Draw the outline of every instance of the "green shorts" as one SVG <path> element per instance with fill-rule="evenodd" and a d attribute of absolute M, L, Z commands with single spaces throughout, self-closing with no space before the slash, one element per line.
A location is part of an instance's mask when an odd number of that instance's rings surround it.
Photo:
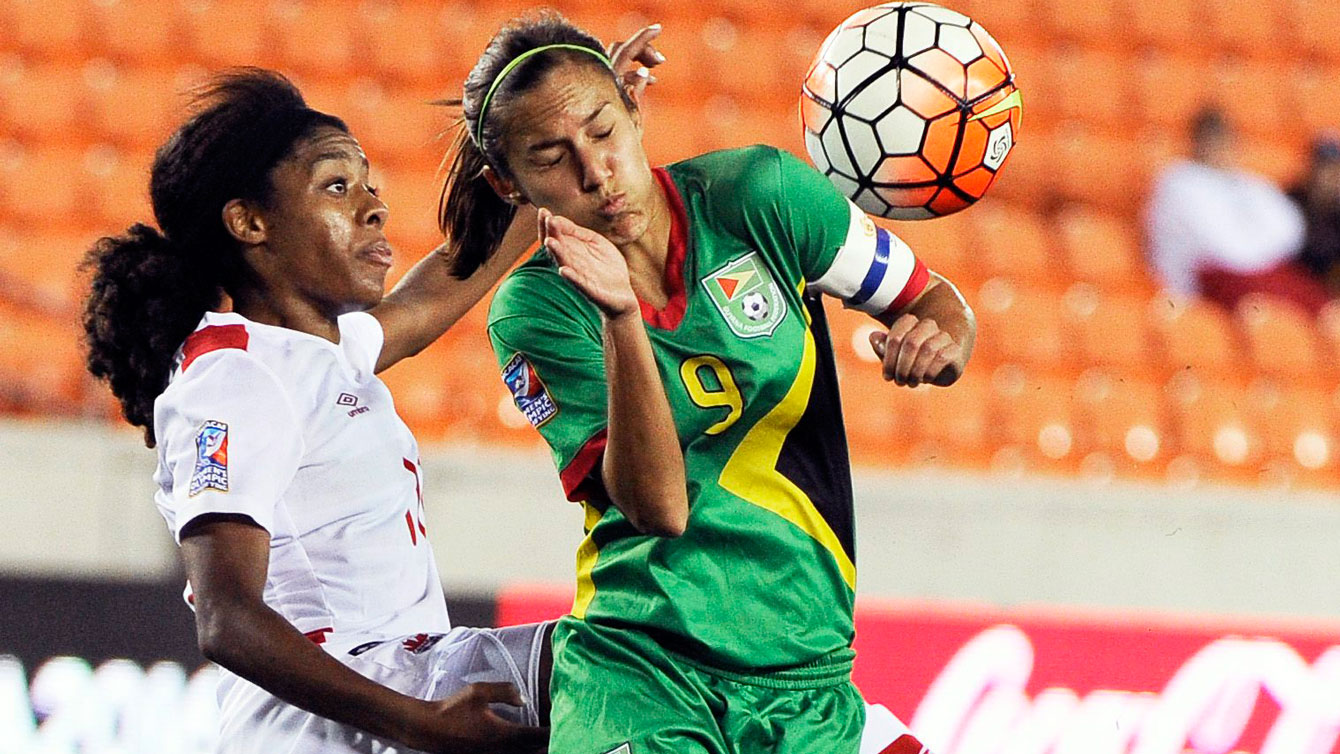
<path fill-rule="evenodd" d="M 709 668 L 668 650 L 642 632 L 596 625 L 569 617 L 560 620 L 553 637 L 554 665 L 551 687 L 552 702 L 550 754 L 857 754 L 865 721 L 865 704 L 850 678 L 853 653 L 848 649 L 810 665 L 761 675 L 746 675 Z"/>

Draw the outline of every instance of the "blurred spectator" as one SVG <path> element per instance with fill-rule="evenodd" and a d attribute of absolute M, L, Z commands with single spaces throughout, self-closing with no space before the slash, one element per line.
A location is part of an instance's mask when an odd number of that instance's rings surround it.
<path fill-rule="evenodd" d="M 1288 194 L 1297 203 L 1305 219 L 1305 238 L 1299 257 L 1299 263 L 1321 282 L 1332 296 L 1340 294 L 1340 133 L 1332 133 L 1319 138 L 1313 145 L 1308 171 L 1302 182 Z"/>
<path fill-rule="evenodd" d="M 1247 293 L 1262 293 L 1290 300 L 1315 315 L 1328 300 L 1326 289 L 1295 261 L 1304 240 L 1304 216 L 1285 193 L 1265 179 L 1238 167 L 1235 132 L 1220 111 L 1212 108 L 1199 112 L 1191 123 L 1191 159 L 1172 163 L 1156 180 L 1145 216 L 1150 256 L 1157 277 L 1165 287 L 1186 294 L 1198 294 L 1231 309 Z"/>

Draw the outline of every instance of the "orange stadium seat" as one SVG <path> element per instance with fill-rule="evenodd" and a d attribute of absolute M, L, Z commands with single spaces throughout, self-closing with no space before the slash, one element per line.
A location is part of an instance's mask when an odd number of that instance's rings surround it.
<path fill-rule="evenodd" d="M 1072 126 L 1062 130 L 1052 153 L 1054 176 L 1058 192 L 1065 199 L 1081 201 L 1116 211 L 1132 213 L 1148 189 L 1138 158 L 1145 150 L 1139 140 Z"/>
<path fill-rule="evenodd" d="M 87 90 L 83 68 L 78 63 L 70 62 L 23 64 L 21 60 L 16 60 L 0 74 L 0 123 L 4 132 L 28 141 L 48 141 L 56 143 L 65 143 L 78 136 L 83 125 L 80 118 L 87 110 Z"/>
<path fill-rule="evenodd" d="M 975 253 L 978 248 L 970 223 L 965 214 L 961 213 L 937 219 L 933 222 L 917 221 L 891 221 L 876 219 L 877 223 L 887 228 L 904 241 L 921 260 L 932 270 L 961 285 L 982 281 L 985 273 Z"/>
<path fill-rule="evenodd" d="M 1319 380 L 1324 375 L 1334 375 L 1333 363 L 1322 350 L 1315 324 L 1307 314 L 1286 302 L 1252 294 L 1238 302 L 1235 318 L 1245 339 L 1253 366 L 1262 373 L 1296 381 Z"/>
<path fill-rule="evenodd" d="M 321 2 L 307 2 L 273 3 L 269 14 L 273 33 L 278 43 L 281 67 L 291 73 L 309 72 L 320 75 L 335 75 L 354 76 L 362 73 L 354 63 L 360 56 L 360 33 L 363 28 L 358 22 L 355 6 L 350 0 L 321 0 Z"/>
<path fill-rule="evenodd" d="M 84 253 L 92 245 L 95 235 L 55 227 L 47 229 L 0 228 L 0 273 L 5 279 L 5 287 L 16 285 L 22 287 L 13 298 L 13 303 L 40 313 L 63 314 L 72 311 L 82 293 L 80 289 L 78 267 Z"/>
<path fill-rule="evenodd" d="M 1053 246 L 1053 234 L 1042 217 L 1025 209 L 992 202 L 965 214 L 972 228 L 972 247 L 977 250 L 974 259 L 984 275 L 1007 277 L 1027 282 L 1030 286 L 1059 287 L 1064 277 L 1064 270 L 1058 263 L 1058 257 Z"/>
<path fill-rule="evenodd" d="M 1214 97 L 1208 67 L 1203 59 L 1192 56 L 1176 56 L 1163 53 L 1151 53 L 1142 56 L 1130 67 L 1133 75 L 1135 116 L 1138 120 L 1172 130 L 1179 134 L 1185 133 L 1192 115 Z M 1145 8 L 1161 7 L 1165 3 L 1151 4 Z"/>
<path fill-rule="evenodd" d="M 843 402 L 844 423 L 846 428 L 851 455 L 856 462 L 873 465 L 886 465 L 899 463 L 910 457 L 915 429 L 909 424 L 907 388 L 900 388 L 882 379 L 880 364 L 850 359 L 841 365 L 839 380 L 841 395 L 848 397 Z"/>
<path fill-rule="evenodd" d="M 975 296 L 968 294 L 979 321 L 979 334 L 975 347 L 985 360 L 997 363 L 1008 361 L 1042 369 L 1067 369 L 1075 364 L 1075 346 L 1064 326 L 1060 296 L 1049 291 L 1036 289 L 1025 281 L 993 278 L 981 285 Z"/>
<path fill-rule="evenodd" d="M 1242 375 L 1249 361 L 1244 346 L 1238 342 L 1228 314 L 1215 305 L 1204 301 L 1180 298 L 1166 293 L 1159 293 L 1151 301 L 1151 320 L 1159 337 L 1164 362 L 1171 371 L 1187 371 L 1203 377 Z"/>
<path fill-rule="evenodd" d="M 1282 4 L 1257 2 L 1253 0 L 1209 0 L 1201 6 L 1208 17 L 1210 30 L 1218 46 L 1243 52 L 1258 53 L 1272 57 L 1287 46 L 1289 41 L 1283 34 L 1288 28 Z"/>
<path fill-rule="evenodd" d="M 1336 28 L 1340 28 L 1340 6 L 1327 0 L 1304 0 L 1295 14 L 1293 30 L 1297 40 L 1310 53 L 1328 58 L 1333 61 L 1340 61 L 1340 40 L 1335 33 Z"/>
<path fill-rule="evenodd" d="M 1197 0 L 1166 0 L 1158 3 L 1146 3 L 1133 8 L 1125 17 L 1126 25 L 1135 40 L 1169 49 L 1183 50 L 1208 45 L 1209 40 L 1203 39 L 1202 31 L 1207 23 L 1201 2 Z"/>
<path fill-rule="evenodd" d="M 1258 429 L 1251 420 L 1250 397 L 1246 390 L 1230 383 L 1213 380 L 1200 380 L 1183 374 L 1170 388 L 1173 394 L 1171 405 L 1177 430 L 1178 446 L 1181 450 L 1218 467 L 1216 474 L 1244 481 L 1253 481 L 1265 456 L 1263 440 Z"/>
<path fill-rule="evenodd" d="M 968 0 L 953 6 L 982 24 L 998 41 L 1007 40 L 1011 49 L 1019 43 L 1048 37 L 1051 26 L 1037 23 L 1044 12 L 1034 0 L 1020 0 L 1016 2 L 1000 2 L 996 0 Z M 1011 63 L 1015 62 L 1011 54 Z"/>
<path fill-rule="evenodd" d="M 1290 109 L 1299 119 L 1299 125 L 1310 134 L 1323 130 L 1340 127 L 1340 98 L 1334 95 L 1340 88 L 1340 59 L 1327 65 L 1311 65 L 1297 70 L 1285 80 L 1291 91 Z M 1335 36 L 1328 28 L 1327 35 L 1330 39 Z"/>
<path fill-rule="evenodd" d="M 53 146 L 48 148 L 17 149 L 15 155 L 0 160 L 0 176 L 3 180 L 0 190 L 0 214 L 41 225 L 81 224 L 88 220 L 90 199 L 86 190 L 85 153 L 78 148 Z"/>
<path fill-rule="evenodd" d="M 1129 90 L 1132 84 L 1128 59 L 1124 54 L 1101 49 L 1078 47 L 1057 49 L 1052 72 L 1062 84 L 1054 88 L 1059 116 L 1084 122 L 1095 128 L 1125 130 L 1123 122 L 1128 118 L 1132 94 Z M 1087 10 L 1087 6 L 1077 3 L 1064 2 L 1060 4 Z"/>
<path fill-rule="evenodd" d="M 1078 40 L 1094 47 L 1117 44 L 1125 32 L 1124 27 L 1127 15 L 1119 0 L 1087 0 L 1080 2 L 1073 0 L 1043 0 L 1039 18 L 1049 19 L 1051 34 L 1056 37 Z"/>
<path fill-rule="evenodd" d="M 1248 409 L 1260 427 L 1266 453 L 1273 458 L 1286 460 L 1298 470 L 1313 479 L 1335 474 L 1340 456 L 1335 410 L 1327 390 L 1303 387 L 1287 382 L 1277 382 L 1262 379 L 1252 385 Z"/>
<path fill-rule="evenodd" d="M 25 54 L 45 59 L 74 59 L 80 57 L 89 29 L 88 4 L 80 0 L 11 0 L 0 7 L 0 15 L 5 31 L 0 49 L 13 49 Z"/>
<path fill-rule="evenodd" d="M 982 467 L 988 462 L 991 446 L 988 440 L 992 431 L 992 420 L 990 412 L 990 378 L 988 373 L 971 363 L 967 371 L 951 388 L 925 386 L 912 390 L 885 385 L 884 389 L 896 389 L 895 401 L 901 405 L 907 417 L 907 434 L 899 441 L 911 445 L 907 460 L 914 465 L 946 465 Z"/>
<path fill-rule="evenodd" d="M 184 3 L 182 17 L 186 31 L 184 43 L 198 62 L 210 68 L 240 65 L 255 65 L 274 68 L 280 61 L 278 42 L 271 30 L 268 0 L 231 0 L 227 2 Z"/>
<path fill-rule="evenodd" d="M 651 164 L 664 164 L 697 155 L 707 150 L 709 142 L 701 125 L 702 117 L 701 104 L 664 101 L 659 97 L 653 97 L 644 107 L 645 144 Z"/>
<path fill-rule="evenodd" d="M 85 163 L 99 230 L 104 233 L 119 232 L 132 222 L 152 222 L 152 209 L 149 198 L 149 185 L 152 154 L 147 152 L 129 152 L 97 144 L 85 153 Z"/>
<path fill-rule="evenodd" d="M 193 69 L 122 67 L 99 73 L 91 85 L 91 125 L 104 139 L 129 148 L 152 151 L 171 134 L 187 103 L 185 92 L 201 80 Z"/>
<path fill-rule="evenodd" d="M 1170 442 L 1163 390 L 1157 382 L 1119 376 L 1115 373 L 1093 369 L 1083 374 L 1076 383 L 1077 401 L 1085 434 L 1095 450 L 1102 453 L 1115 468 L 1124 474 L 1148 475 L 1168 459 Z"/>
<path fill-rule="evenodd" d="M 467 70 L 473 60 L 466 60 L 464 54 L 453 54 L 454 46 L 450 44 L 451 24 L 446 10 L 439 4 L 417 4 L 376 3 L 359 6 L 360 23 L 367 26 L 366 45 L 378 75 L 400 82 L 445 80 L 447 67 L 456 72 Z M 443 85 L 444 95 L 457 96 L 463 75 L 450 76 L 453 87 Z"/>
<path fill-rule="evenodd" d="M 1056 236 L 1069 272 L 1079 280 L 1091 283 L 1106 291 L 1145 291 L 1152 285 L 1144 265 L 1136 230 L 1132 222 L 1117 215 L 1100 212 L 1080 205 L 1072 205 L 1059 212 L 1056 224 Z"/>
<path fill-rule="evenodd" d="M 1235 59 L 1219 61 L 1210 69 L 1215 92 L 1233 92 L 1232 96 L 1206 97 L 1223 108 L 1230 123 L 1246 134 L 1276 139 L 1282 131 L 1292 130 L 1295 118 L 1287 109 L 1289 89 L 1286 84 L 1287 70 L 1271 59 L 1260 61 Z"/>
<path fill-rule="evenodd" d="M 66 415 L 79 414 L 83 382 L 82 359 L 79 343 L 79 332 L 73 316 L 50 317 L 0 303 L 0 352 L 6 355 L 0 362 L 0 405 L 17 411 Z"/>
<path fill-rule="evenodd" d="M 1152 377 L 1155 353 L 1151 345 L 1152 338 L 1148 322 L 1148 297 L 1137 294 L 1104 293 L 1091 284 L 1077 283 L 1069 288 L 1064 296 L 1065 314 L 1071 328 L 1076 334 L 1083 363 L 1097 365 L 1126 374 Z"/>
<path fill-rule="evenodd" d="M 185 30 L 178 2 L 163 2 L 159 0 L 105 0 L 90 4 L 91 39 L 98 54 L 106 55 L 119 61 L 160 64 L 164 61 L 185 59 L 179 42 Z"/>
<path fill-rule="evenodd" d="M 1027 468 L 1042 470 L 1073 470 L 1087 449 L 1076 422 L 1074 384 L 1069 378 L 1033 375 L 1015 366 L 1006 365 L 996 369 L 992 375 L 992 415 L 1002 447 L 1021 453 Z"/>
<path fill-rule="evenodd" d="M 390 219 L 385 229 L 396 247 L 397 266 L 411 263 L 441 243 L 442 237 L 437 225 L 437 211 L 441 188 L 441 182 L 432 167 L 427 169 L 386 172 L 379 190 L 390 211 Z"/>

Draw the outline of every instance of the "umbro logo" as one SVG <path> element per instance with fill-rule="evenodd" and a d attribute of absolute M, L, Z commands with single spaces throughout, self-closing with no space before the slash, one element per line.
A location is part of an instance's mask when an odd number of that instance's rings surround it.
<path fill-rule="evenodd" d="M 336 402 L 338 406 L 349 407 L 348 415 L 351 417 L 370 411 L 370 408 L 366 406 L 358 406 L 359 400 L 357 396 L 347 393 L 341 393 L 338 397 Z"/>

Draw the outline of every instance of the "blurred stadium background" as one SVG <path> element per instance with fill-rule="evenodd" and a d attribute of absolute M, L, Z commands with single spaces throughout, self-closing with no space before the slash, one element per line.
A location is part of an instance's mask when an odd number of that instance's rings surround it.
<path fill-rule="evenodd" d="M 1017 146 L 989 199 L 957 217 L 892 226 L 936 269 L 958 283 L 980 317 L 981 337 L 967 376 L 951 390 L 894 389 L 877 378 L 860 317 L 832 313 L 857 484 L 861 568 L 858 682 L 944 754 L 975 752 L 1229 752 L 1323 754 L 1340 750 L 1340 308 L 1313 320 L 1263 300 L 1231 312 L 1159 292 L 1143 261 L 1137 212 L 1155 171 L 1181 152 L 1187 119 L 1204 102 L 1220 103 L 1239 129 L 1246 165 L 1282 183 L 1301 173 L 1309 139 L 1340 122 L 1340 7 L 1330 0 L 953 0 L 1000 40 L 1016 69 L 1027 113 Z M 519 0 L 0 0 L 0 573 L 0 752 L 196 752 L 209 744 L 212 696 L 184 603 L 174 547 L 151 503 L 153 456 L 119 420 L 109 394 L 83 375 L 77 329 L 81 255 L 94 239 L 151 217 L 145 192 L 151 153 L 178 121 L 186 88 L 225 64 L 272 66 L 295 78 L 313 105 L 344 117 L 365 146 L 391 208 L 399 274 L 439 242 L 434 221 L 446 113 L 425 103 L 455 94 L 475 57 L 500 23 L 532 6 Z M 483 306 L 433 348 L 386 374 L 401 412 L 424 444 L 429 521 L 456 622 L 486 624 L 560 615 L 566 607 L 581 513 L 564 503 L 548 455 L 504 391 L 483 333 Z M 846 0 L 570 0 L 555 7 L 608 40 L 659 20 L 666 57 L 648 106 L 647 147 L 655 162 L 762 140 L 803 154 L 795 108 L 802 74 L 829 29 L 866 2 Z"/>

